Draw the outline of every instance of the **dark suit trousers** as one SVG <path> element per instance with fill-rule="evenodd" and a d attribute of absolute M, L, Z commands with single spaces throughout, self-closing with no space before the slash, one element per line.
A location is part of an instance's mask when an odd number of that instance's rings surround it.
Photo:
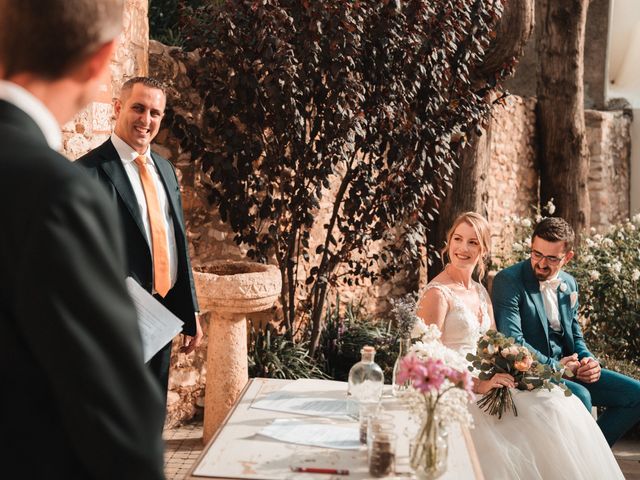
<path fill-rule="evenodd" d="M 147 363 L 147 365 L 154 377 L 159 383 L 163 395 L 164 405 L 166 405 L 168 389 L 168 382 L 172 345 L 172 341 L 171 341 L 155 354 Z M 153 294 L 155 299 L 162 303 L 162 297 L 156 294 Z"/>
<path fill-rule="evenodd" d="M 598 417 L 597 422 L 610 446 L 611 446 L 640 420 L 640 381 L 606 369 L 602 369 L 600 379 L 593 383 L 589 384 L 577 381 L 564 381 L 574 394 L 591 410 L 592 405 L 606 407 L 606 411 Z"/>
<path fill-rule="evenodd" d="M 164 403 L 166 406 L 168 387 L 168 381 L 170 362 L 172 346 L 172 342 L 169 342 L 168 344 L 155 354 L 147 364 L 153 375 L 159 383 L 162 392 Z"/>

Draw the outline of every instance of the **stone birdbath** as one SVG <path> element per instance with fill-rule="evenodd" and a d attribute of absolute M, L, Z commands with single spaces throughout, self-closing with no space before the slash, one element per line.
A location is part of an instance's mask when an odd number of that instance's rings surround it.
<path fill-rule="evenodd" d="M 220 426 L 248 380 L 247 345 L 247 333 L 246 314 L 266 310 L 272 307 L 280 294 L 282 286 L 280 272 L 276 266 L 244 261 L 215 261 L 194 269 L 194 277 L 201 313 L 212 312 L 208 333 L 203 441 L 207 443 Z"/>

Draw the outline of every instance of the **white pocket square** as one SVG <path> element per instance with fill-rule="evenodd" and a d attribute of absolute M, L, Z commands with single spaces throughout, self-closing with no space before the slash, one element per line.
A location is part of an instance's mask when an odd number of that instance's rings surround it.
<path fill-rule="evenodd" d="M 570 293 L 570 304 L 571 308 L 575 307 L 576 303 L 577 305 L 578 297 L 578 292 L 575 291 Z"/>

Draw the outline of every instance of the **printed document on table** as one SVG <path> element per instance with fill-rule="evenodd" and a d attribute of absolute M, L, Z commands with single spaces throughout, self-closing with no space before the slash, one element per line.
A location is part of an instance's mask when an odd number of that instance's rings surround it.
<path fill-rule="evenodd" d="M 346 450 L 358 450 L 360 446 L 358 425 L 343 425 L 312 423 L 308 421 L 297 419 L 276 419 L 269 425 L 258 432 L 258 434 L 272 438 L 284 442 L 304 445 Z"/>
<path fill-rule="evenodd" d="M 147 362 L 162 348 L 170 342 L 182 329 L 183 322 L 161 304 L 148 292 L 143 288 L 131 277 L 127 277 L 126 283 L 130 296 L 134 302 L 138 318 L 138 323 L 142 339 L 144 357 L 144 361 Z"/>
<path fill-rule="evenodd" d="M 326 382 L 325 390 L 317 391 L 311 387 L 314 383 L 301 379 L 290 383 L 281 389 L 270 393 L 252 404 L 251 408 L 323 417 L 347 417 L 346 382 Z"/>

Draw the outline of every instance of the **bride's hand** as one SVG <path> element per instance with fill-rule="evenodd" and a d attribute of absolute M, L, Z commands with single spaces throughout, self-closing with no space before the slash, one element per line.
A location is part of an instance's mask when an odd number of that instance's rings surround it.
<path fill-rule="evenodd" d="M 494 388 L 501 388 L 505 387 L 510 388 L 515 388 L 515 382 L 514 378 L 510 375 L 505 373 L 498 373 L 494 375 L 494 376 L 487 380 L 476 380 L 475 382 L 474 389 L 475 393 L 484 394 Z"/>

